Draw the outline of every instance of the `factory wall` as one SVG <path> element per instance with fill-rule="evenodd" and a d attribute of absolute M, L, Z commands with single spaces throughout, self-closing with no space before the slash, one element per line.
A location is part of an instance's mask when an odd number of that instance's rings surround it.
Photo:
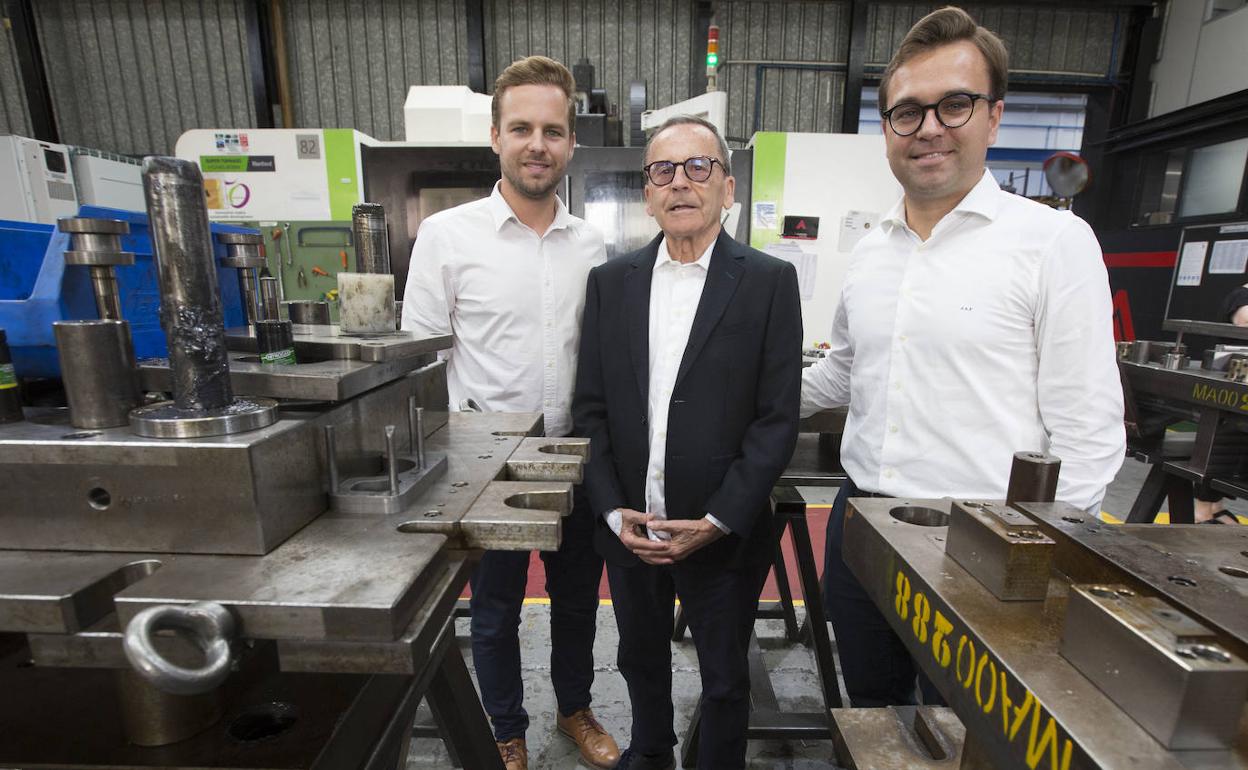
<path fill-rule="evenodd" d="M 1243 42 L 1248 39 L 1248 6 L 1206 21 L 1207 3 L 1203 0 L 1171 0 L 1167 6 L 1164 31 L 1158 59 L 1153 68 L 1154 87 L 1149 112 L 1150 118 L 1242 90 L 1248 85 L 1244 73 L 1248 72 L 1248 47 Z"/>
<path fill-rule="evenodd" d="M 462 0 L 287 0 L 283 6 L 295 127 L 354 128 L 379 140 L 404 140 L 403 105 L 409 85 L 466 85 L 468 77 L 465 6 Z"/>
<path fill-rule="evenodd" d="M 689 0 L 485 0 L 485 76 L 490 87 L 500 71 L 516 59 L 535 54 L 545 54 L 572 66 L 584 57 L 595 67 L 595 88 L 606 88 L 610 102 L 616 104 L 627 135 L 632 113 L 629 108 L 629 83 L 636 80 L 647 81 L 647 109 L 669 105 L 696 95 L 690 91 L 694 48 L 705 51 L 705 32 L 694 34 L 694 3 Z"/>
<path fill-rule="evenodd" d="M 31 132 L 31 122 L 26 100 L 11 28 L 6 24 L 0 32 L 0 133 L 8 133 L 29 136 Z"/>
<path fill-rule="evenodd" d="M 256 125 L 247 65 L 244 5 L 249 0 L 169 0 L 165 2 L 68 0 L 42 0 L 32 4 L 52 99 L 54 115 L 62 142 L 127 154 L 172 153 L 178 135 L 192 127 L 246 128 Z"/>
<path fill-rule="evenodd" d="M 171 152 L 178 135 L 192 127 L 256 127 L 244 12 L 251 0 L 107 0 L 42 0 L 32 4 L 62 141 L 126 153 Z M 467 4 L 461 0 L 284 0 L 281 4 L 294 124 L 309 127 L 351 127 L 382 140 L 403 139 L 402 103 L 409 85 L 466 84 L 469 76 Z M 488 85 L 511 60 L 541 52 L 572 65 L 584 57 L 596 67 L 596 87 L 605 88 L 628 127 L 628 83 L 644 79 L 649 109 L 693 97 L 701 86 L 705 42 L 694 0 L 483 0 L 484 72 Z M 719 87 L 729 93 L 729 137 L 744 142 L 757 130 L 827 133 L 840 128 L 848 58 L 851 3 L 846 0 L 717 0 L 709 5 L 722 34 Z M 1065 7 L 967 5 L 985 25 L 999 32 L 1012 50 L 1012 81 L 1107 82 L 1116 74 L 1125 38 L 1126 12 Z M 939 3 L 868 3 L 865 55 L 867 82 L 880 72 L 911 24 Z M 8 29 L 0 38 L 0 118 L 8 129 L 23 132 L 29 125 Z M 264 17 L 272 5 L 261 1 L 256 7 Z"/>

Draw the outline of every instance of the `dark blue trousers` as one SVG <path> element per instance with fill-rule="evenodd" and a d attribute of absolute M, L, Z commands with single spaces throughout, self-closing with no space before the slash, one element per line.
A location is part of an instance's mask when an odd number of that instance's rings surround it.
<path fill-rule="evenodd" d="M 863 495 L 850 479 L 840 489 L 831 511 L 826 532 L 825 562 L 822 586 L 825 609 L 833 629 L 843 677 L 852 707 L 875 707 L 916 704 L 915 683 L 918 675 L 924 703 L 935 704 L 944 703 L 939 694 L 917 667 L 910 653 L 842 559 L 845 508 L 848 498 Z"/>
<path fill-rule="evenodd" d="M 576 487 L 573 512 L 563 520 L 562 542 L 558 551 L 540 553 L 546 569 L 546 589 L 550 598 L 551 678 L 559 711 L 566 716 L 591 704 L 590 691 L 594 676 L 593 651 L 603 560 L 592 545 L 593 522 L 584 494 Z M 524 736 L 530 721 L 523 705 L 523 687 L 518 630 L 530 556 L 529 552 L 487 551 L 471 578 L 471 636 L 474 664 L 484 709 L 491 719 L 497 741 Z"/>
<path fill-rule="evenodd" d="M 698 768 L 729 770 L 745 767 L 746 739 L 750 710 L 748 648 L 758 605 L 758 598 L 770 566 L 766 563 L 730 568 L 717 564 L 681 562 L 671 566 L 655 566 L 641 563 L 628 567 L 606 564 L 620 639 L 617 663 L 628 687 L 632 713 L 630 749 L 641 754 L 666 755 L 678 741 L 673 729 L 674 709 L 672 701 L 672 641 L 674 596 L 679 595 L 697 653 L 702 686 Z"/>

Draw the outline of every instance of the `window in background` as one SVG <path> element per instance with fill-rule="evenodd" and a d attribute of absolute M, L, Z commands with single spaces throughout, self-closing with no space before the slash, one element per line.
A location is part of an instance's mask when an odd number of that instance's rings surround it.
<path fill-rule="evenodd" d="M 1248 137 L 1193 150 L 1186 172 L 1179 207 L 1179 217 L 1183 218 L 1236 212 L 1238 206 L 1248 159 Z"/>

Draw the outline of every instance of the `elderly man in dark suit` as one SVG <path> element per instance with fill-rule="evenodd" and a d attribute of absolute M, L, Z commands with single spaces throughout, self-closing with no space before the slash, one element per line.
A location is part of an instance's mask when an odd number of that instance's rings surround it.
<path fill-rule="evenodd" d="M 670 643 L 674 595 L 679 595 L 698 654 L 702 685 L 699 767 L 722 769 L 744 766 L 749 706 L 747 649 L 761 589 L 775 548 L 769 494 L 795 448 L 799 407 L 801 321 L 797 278 L 793 266 L 733 241 L 721 228 L 721 213 L 732 205 L 734 185 L 727 146 L 712 124 L 693 116 L 670 119 L 652 135 L 645 154 L 645 204 L 664 232 L 646 247 L 593 269 L 589 275 L 573 411 L 575 433 L 593 441 L 585 479 L 592 514 L 598 518 L 594 543 L 605 558 L 620 636 L 618 663 L 628 685 L 633 715 L 631 743 L 618 768 L 674 768 Z"/>

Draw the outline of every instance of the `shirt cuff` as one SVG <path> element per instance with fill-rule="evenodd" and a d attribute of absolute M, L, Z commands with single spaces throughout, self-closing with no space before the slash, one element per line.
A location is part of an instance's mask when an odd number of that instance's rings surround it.
<path fill-rule="evenodd" d="M 708 512 L 705 516 L 705 519 L 709 521 L 724 534 L 733 534 L 730 528 Z"/>
<path fill-rule="evenodd" d="M 622 512 L 617 508 L 604 513 L 603 516 L 607 524 L 615 535 L 619 537 L 622 527 Z"/>

